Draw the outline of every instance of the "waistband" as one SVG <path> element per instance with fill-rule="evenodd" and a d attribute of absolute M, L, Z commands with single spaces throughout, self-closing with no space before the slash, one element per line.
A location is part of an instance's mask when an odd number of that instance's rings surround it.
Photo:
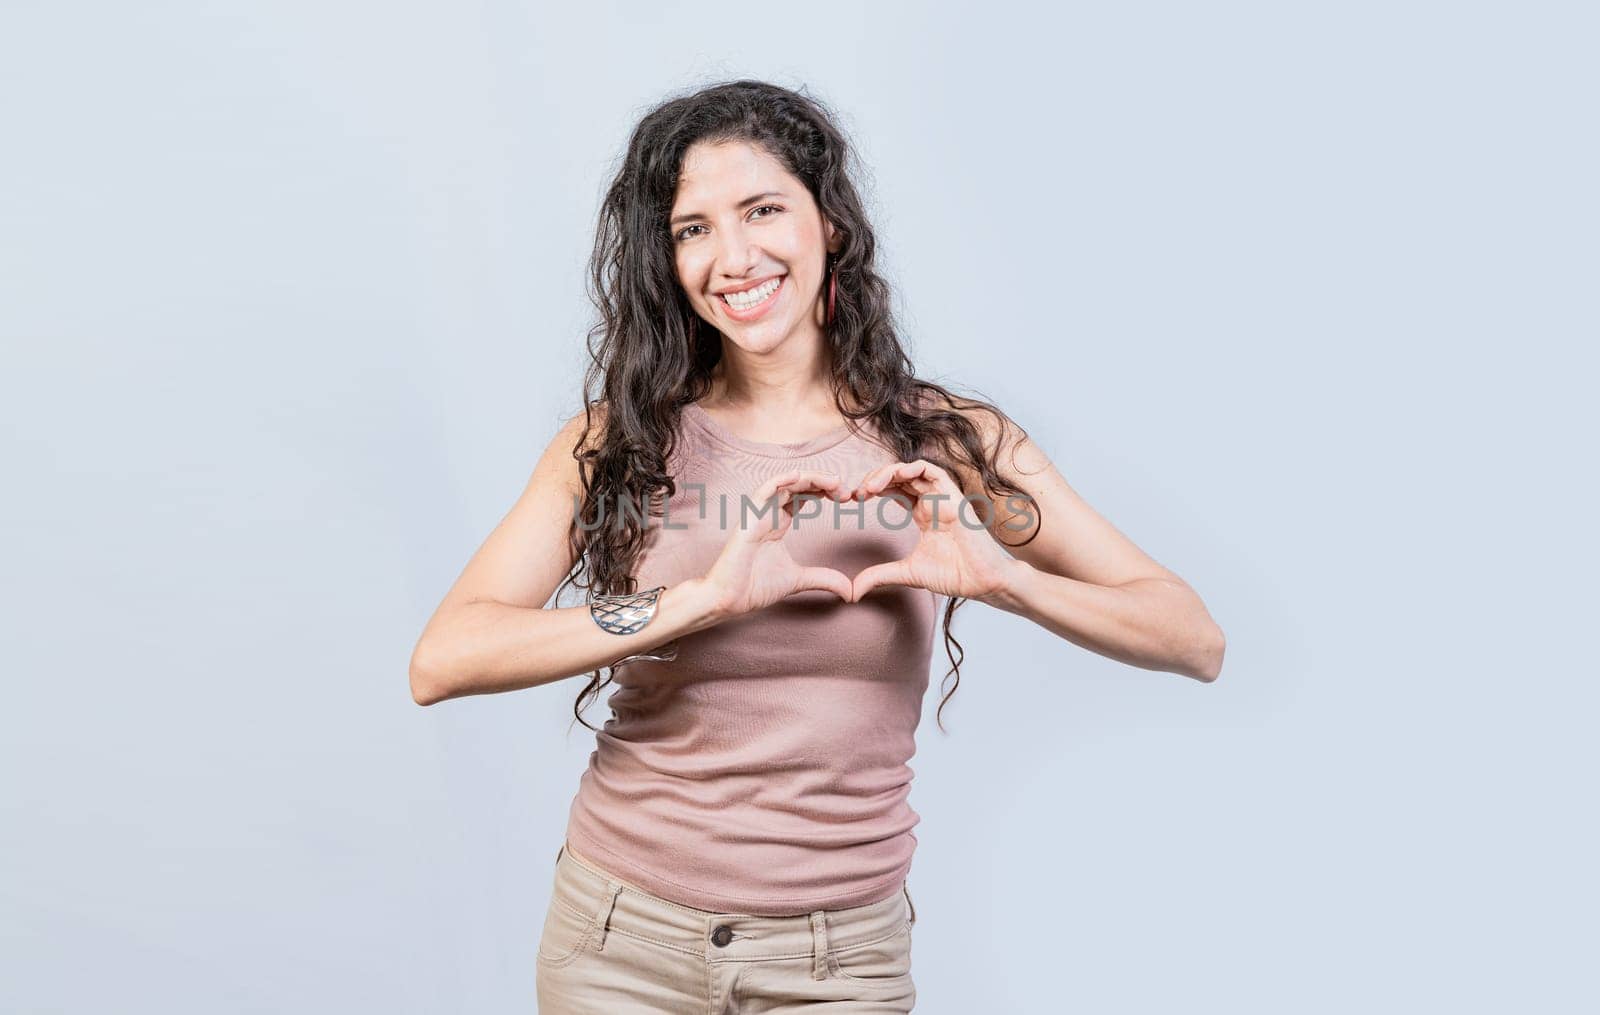
<path fill-rule="evenodd" d="M 656 896 L 585 860 L 580 860 L 564 845 L 558 854 L 552 902 L 565 906 L 594 923 L 597 948 L 602 948 L 607 933 L 621 933 L 718 962 L 812 956 L 820 979 L 828 954 L 890 938 L 915 923 L 915 910 L 906 880 L 897 894 L 867 905 L 780 917 L 714 912 L 684 906 Z"/>

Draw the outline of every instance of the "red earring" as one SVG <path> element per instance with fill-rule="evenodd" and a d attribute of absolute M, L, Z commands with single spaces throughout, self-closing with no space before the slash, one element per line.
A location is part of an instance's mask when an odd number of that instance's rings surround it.
<path fill-rule="evenodd" d="M 829 292 L 826 316 L 825 320 L 828 325 L 832 324 L 835 314 L 836 293 L 837 285 L 837 272 L 830 264 L 830 271 Z"/>

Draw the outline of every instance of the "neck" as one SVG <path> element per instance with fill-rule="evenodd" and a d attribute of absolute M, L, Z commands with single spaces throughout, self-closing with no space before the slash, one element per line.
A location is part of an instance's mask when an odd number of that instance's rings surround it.
<path fill-rule="evenodd" d="M 768 353 L 752 354 L 724 339 L 722 358 L 712 372 L 710 390 L 702 402 L 735 413 L 776 420 L 806 418 L 821 415 L 838 416 L 831 388 L 831 352 L 821 340 L 806 345 L 789 341 Z"/>

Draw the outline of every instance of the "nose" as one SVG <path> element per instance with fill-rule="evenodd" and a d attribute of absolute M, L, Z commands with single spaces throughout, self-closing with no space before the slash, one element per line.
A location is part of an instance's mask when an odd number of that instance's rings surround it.
<path fill-rule="evenodd" d="M 720 248 L 718 252 L 720 272 L 731 278 L 738 278 L 744 276 L 759 262 L 760 258 L 754 244 L 749 241 L 740 229 L 723 230 Z"/>

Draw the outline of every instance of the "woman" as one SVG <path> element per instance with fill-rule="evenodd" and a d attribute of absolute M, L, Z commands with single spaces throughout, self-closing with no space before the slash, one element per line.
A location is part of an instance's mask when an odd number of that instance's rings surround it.
<path fill-rule="evenodd" d="M 420 704 L 589 676 L 573 714 L 600 694 L 604 666 L 619 686 L 572 806 L 536 963 L 541 1012 L 737 1012 L 828 1001 L 836 1011 L 909 1012 L 915 1000 L 910 951 L 915 909 L 907 882 L 919 819 L 906 800 L 939 599 L 945 599 L 945 647 L 960 683 L 950 624 L 957 603 L 971 599 L 1027 617 L 1074 644 L 1133 665 L 1213 681 L 1223 661 L 1224 636 L 1186 582 L 1148 557 L 1078 497 L 1024 432 L 992 405 L 915 378 L 896 335 L 872 230 L 850 175 L 855 156 L 825 110 L 809 97 L 764 83 L 738 80 L 663 103 L 639 123 L 603 206 L 591 272 L 603 321 L 593 332 L 584 408 L 551 441 L 519 500 L 472 559 L 423 632 L 411 665 L 412 694 Z M 587 569 L 589 604 L 545 608 Z"/>

